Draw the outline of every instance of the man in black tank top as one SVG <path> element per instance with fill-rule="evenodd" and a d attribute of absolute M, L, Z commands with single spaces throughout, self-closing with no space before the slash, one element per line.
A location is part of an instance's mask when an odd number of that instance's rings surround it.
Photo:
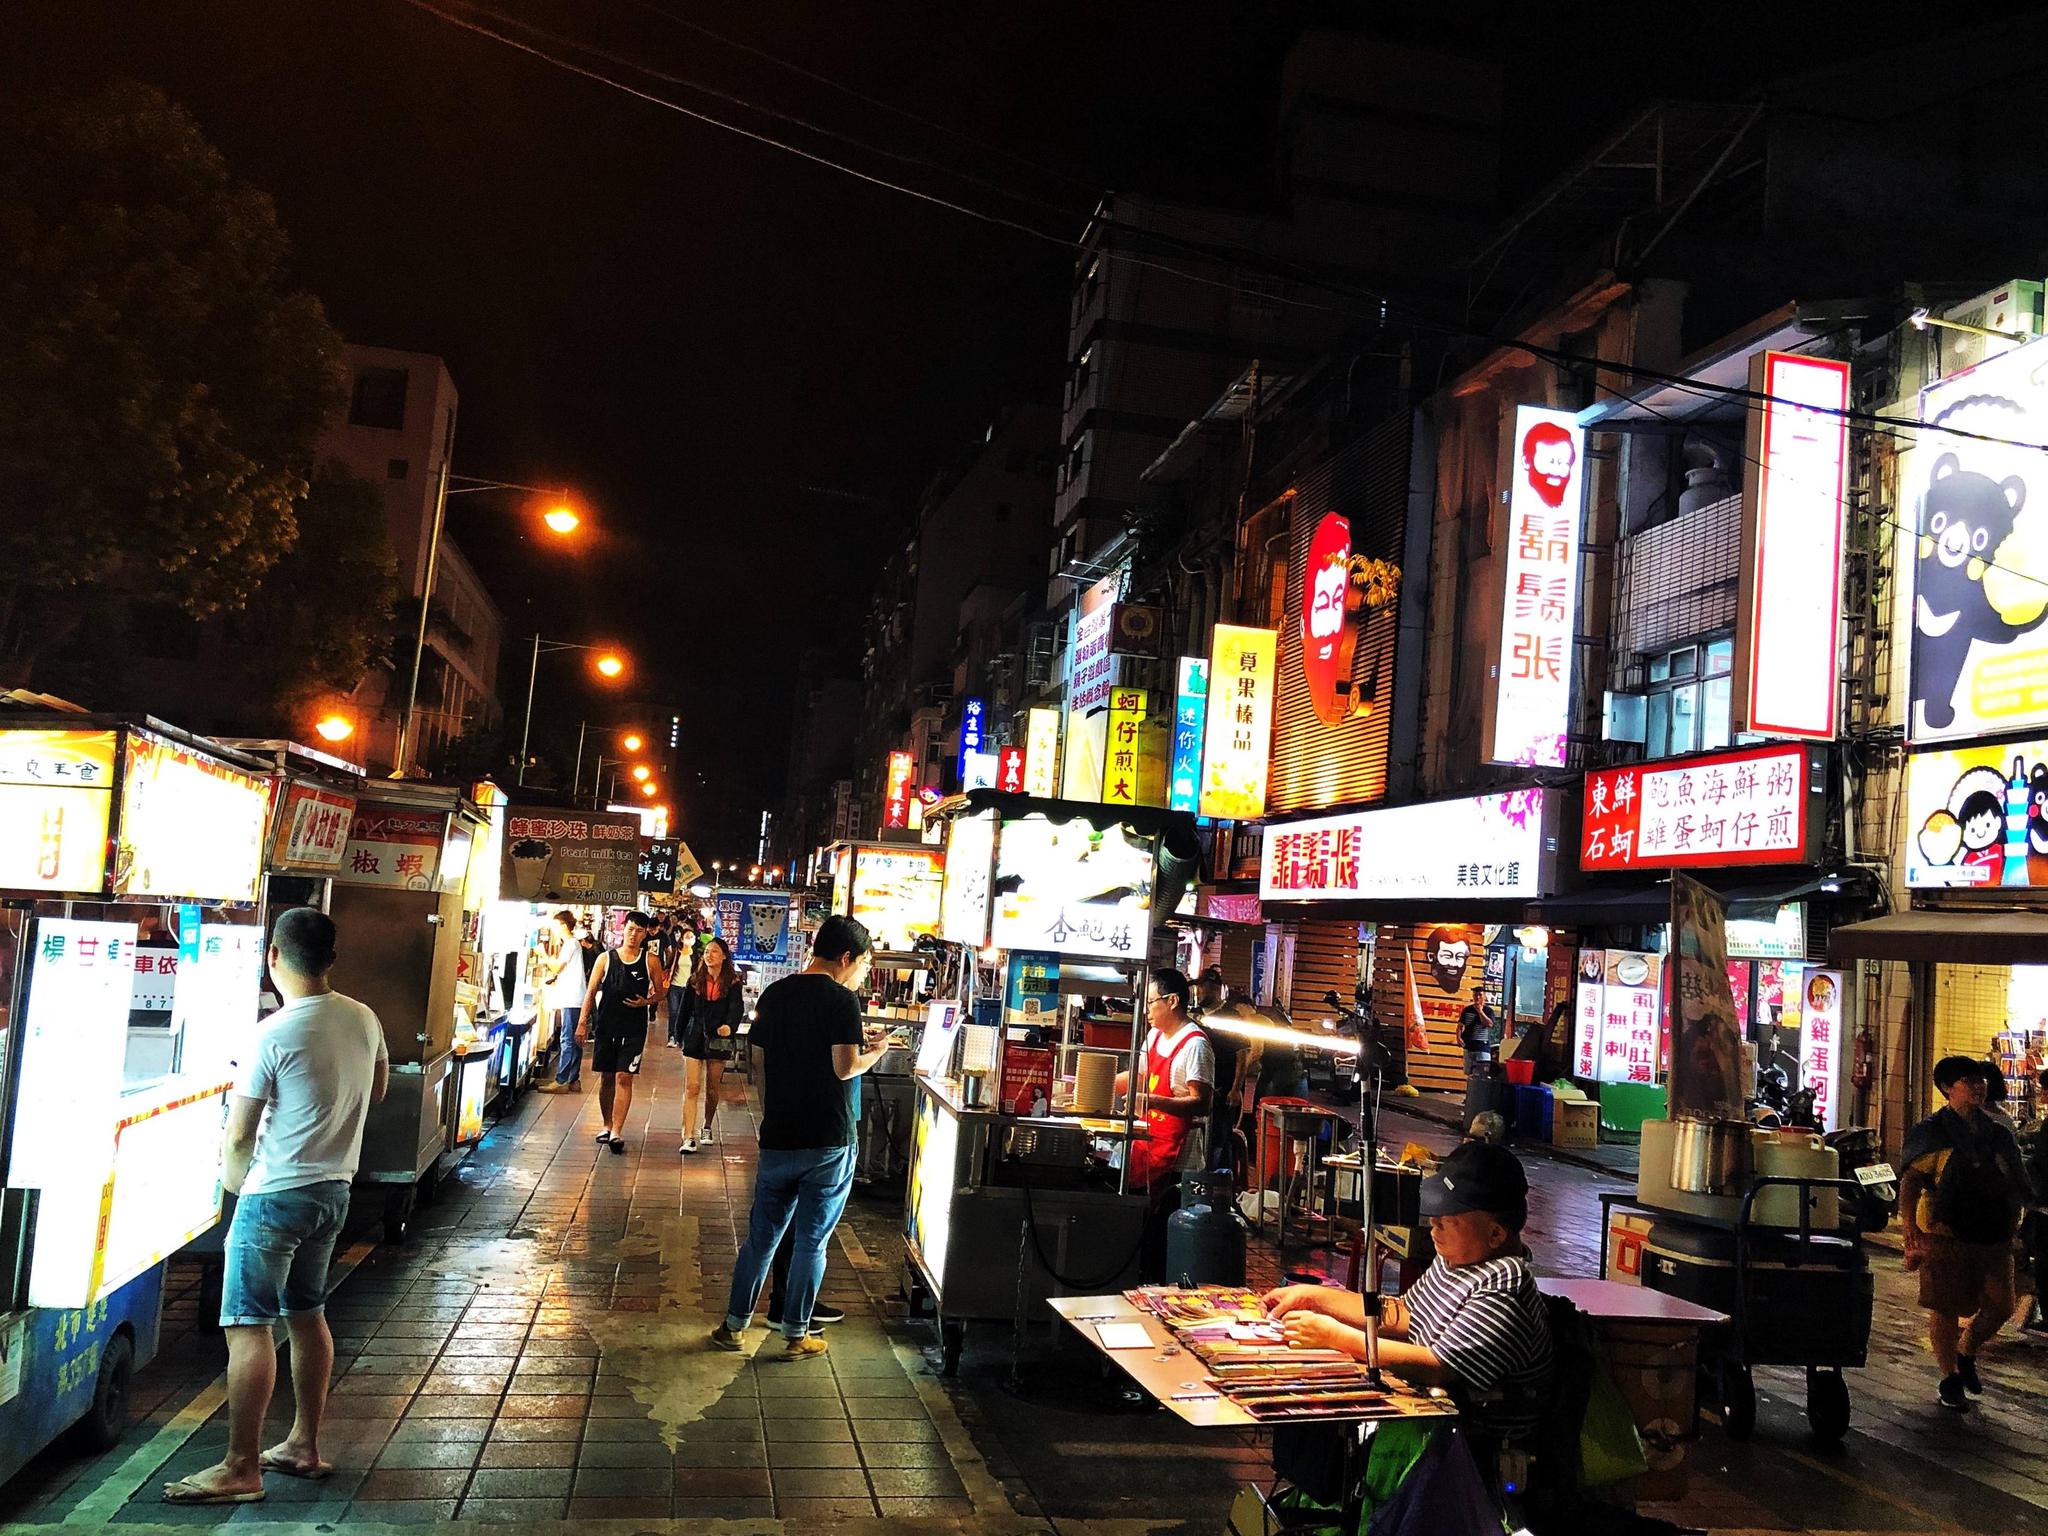
<path fill-rule="evenodd" d="M 592 1067 L 599 1075 L 599 1107 L 605 1126 L 595 1139 L 615 1154 L 624 1154 L 623 1133 L 633 1094 L 633 1079 L 640 1069 L 654 1010 L 669 989 L 666 973 L 647 941 L 655 923 L 646 913 L 634 912 L 626 918 L 621 945 L 603 954 L 591 969 L 576 1038 L 593 1040 Z"/>

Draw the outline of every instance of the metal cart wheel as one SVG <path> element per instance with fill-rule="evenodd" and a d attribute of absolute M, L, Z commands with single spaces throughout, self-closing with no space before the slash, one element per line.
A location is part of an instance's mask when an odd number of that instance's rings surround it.
<path fill-rule="evenodd" d="M 1731 1438 L 1740 1441 L 1749 1439 L 1755 1430 L 1757 1402 L 1752 1372 L 1747 1365 L 1725 1360 L 1720 1367 L 1718 1386 L 1718 1406 L 1724 1430 Z"/>
<path fill-rule="evenodd" d="M 128 1426 L 130 1411 L 130 1392 L 134 1367 L 134 1344 L 129 1334 L 123 1330 L 110 1338 L 103 1349 L 90 1407 L 77 1424 L 74 1432 L 80 1445 L 91 1452 L 104 1452 L 116 1446 Z"/>
<path fill-rule="evenodd" d="M 1812 1435 L 1818 1444 L 1830 1447 L 1839 1445 L 1845 1436 L 1851 1420 L 1851 1405 L 1849 1392 L 1841 1372 L 1836 1369 L 1809 1367 L 1806 1373 L 1807 1398 L 1806 1411 Z"/>
<path fill-rule="evenodd" d="M 395 1185 L 386 1191 L 383 1218 L 383 1236 L 386 1243 L 396 1245 L 404 1242 L 409 1234 L 416 1198 L 416 1187 L 411 1185 Z"/>
<path fill-rule="evenodd" d="M 965 1321 L 942 1318 L 940 1324 L 941 1370 L 943 1376 L 950 1378 L 957 1375 L 964 1343 Z"/>

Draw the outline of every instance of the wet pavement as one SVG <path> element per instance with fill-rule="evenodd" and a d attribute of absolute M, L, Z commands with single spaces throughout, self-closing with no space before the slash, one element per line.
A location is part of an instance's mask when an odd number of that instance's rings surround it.
<path fill-rule="evenodd" d="M 223 1344 L 200 1320 L 191 1272 L 175 1272 L 161 1355 L 137 1380 L 137 1422 L 119 1447 L 93 1459 L 55 1448 L 0 1491 L 0 1518 L 10 1529 L 251 1525 L 296 1533 L 450 1521 L 620 1531 L 955 1530 L 1097 1536 L 1215 1536 L 1238 1487 L 1267 1473 L 1262 1435 L 1199 1433 L 1124 1401 L 1099 1359 L 1045 1321 L 971 1328 L 959 1377 L 940 1376 L 931 1324 L 905 1315 L 900 1203 L 885 1192 L 857 1194 L 831 1257 L 824 1297 L 847 1312 L 823 1361 L 782 1363 L 775 1336 L 757 1326 L 763 1359 L 711 1352 L 702 1336 L 721 1313 L 755 1165 L 751 1115 L 737 1102 L 722 1112 L 722 1143 L 686 1160 L 676 1154 L 681 1060 L 658 1051 L 642 1081 L 629 1152 L 613 1157 L 595 1145 L 595 1095 L 526 1098 L 445 1181 L 404 1246 L 380 1245 L 374 1205 L 353 1232 L 330 1311 L 339 1351 L 325 1453 L 338 1469 L 320 1484 L 271 1476 L 266 1503 L 228 1508 L 167 1508 L 159 1485 L 214 1461 L 225 1443 Z M 1844 1448 L 1822 1453 L 1806 1437 L 1796 1372 L 1760 1371 L 1763 1401 L 1755 1440 L 1735 1445 L 1709 1422 L 1692 1451 L 1691 1493 L 1664 1516 L 1717 1531 L 2048 1531 L 2048 1483 L 2041 1466 L 2048 1352 L 2010 1334 L 1982 1357 L 1989 1390 L 1978 1412 L 1959 1420 L 1936 1409 L 1906 1275 L 1881 1251 L 1871 1368 L 1850 1374 L 1856 1423 Z M 1600 1172 L 1534 1156 L 1530 1243 L 1550 1273 L 1595 1272 Z M 1426 1120 L 1389 1116 L 1389 1137 L 1446 1145 L 1449 1132 Z M 1332 1254 L 1294 1247 L 1287 1270 L 1328 1271 Z M 1283 1266 L 1264 1245 L 1250 1255 L 1254 1281 L 1277 1280 Z M 290 1397 L 282 1382 L 275 1415 L 281 1435 Z"/>

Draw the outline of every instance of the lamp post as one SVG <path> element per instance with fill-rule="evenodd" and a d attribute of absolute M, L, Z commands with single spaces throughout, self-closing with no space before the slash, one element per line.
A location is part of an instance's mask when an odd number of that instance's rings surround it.
<path fill-rule="evenodd" d="M 420 600 L 420 608 L 406 704 L 400 720 L 394 751 L 393 778 L 406 777 L 417 711 L 417 701 L 431 602 L 435 585 L 447 500 L 450 496 L 492 490 L 512 490 L 566 498 L 566 493 L 558 489 L 451 474 L 448 456 L 444 453 L 438 470 L 435 502 Z M 581 519 L 564 503 L 551 508 L 543 517 L 544 525 L 555 535 L 566 537 L 579 526 Z"/>
<path fill-rule="evenodd" d="M 526 770 L 539 658 L 543 652 L 586 651 L 599 653 L 593 664 L 593 670 L 609 680 L 616 680 L 625 671 L 624 662 L 615 649 L 606 646 L 545 640 L 537 632 L 532 638 L 528 688 L 526 698 L 517 781 L 522 787 Z M 579 733 L 578 757 L 580 761 L 581 737 Z"/>

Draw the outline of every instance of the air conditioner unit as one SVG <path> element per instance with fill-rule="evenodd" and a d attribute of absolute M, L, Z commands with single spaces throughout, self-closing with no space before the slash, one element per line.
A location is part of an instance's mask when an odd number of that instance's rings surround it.
<path fill-rule="evenodd" d="M 1939 318 L 2031 338 L 2043 335 L 2044 283 L 2038 280 L 2016 279 L 1944 309 Z M 1939 337 L 1945 371 L 1957 371 L 2014 348 L 2019 342 L 1967 332 L 1947 331 Z"/>

